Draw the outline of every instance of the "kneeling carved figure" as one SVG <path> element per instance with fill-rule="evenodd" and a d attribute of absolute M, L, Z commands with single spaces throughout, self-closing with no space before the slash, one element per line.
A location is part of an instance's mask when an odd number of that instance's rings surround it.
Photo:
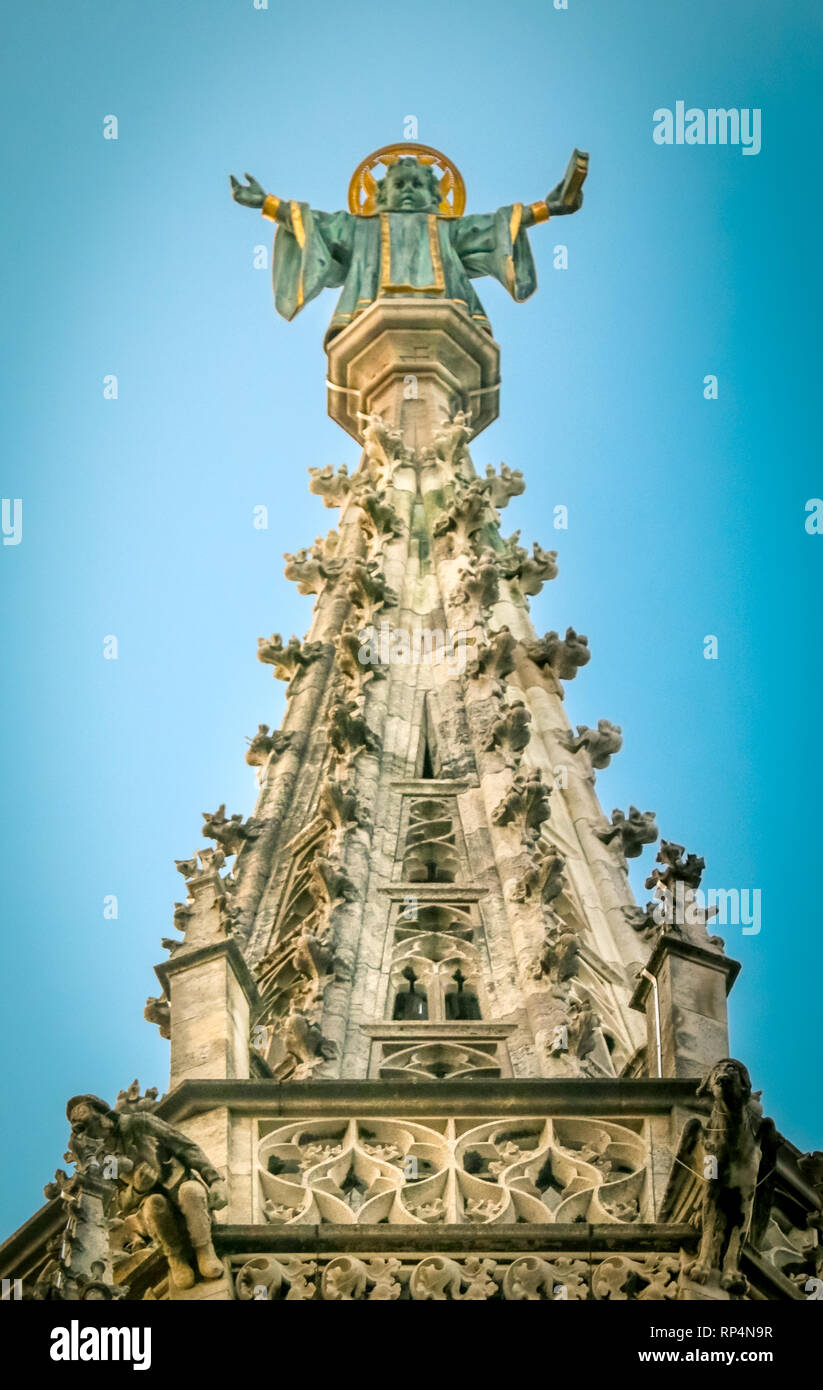
<path fill-rule="evenodd" d="M 194 1263 L 202 1280 L 221 1278 L 224 1270 L 212 1243 L 212 1211 L 228 1205 L 220 1175 L 200 1148 L 181 1133 L 149 1111 L 119 1112 L 98 1097 L 85 1095 L 73 1098 L 67 1105 L 67 1116 L 71 1125 L 70 1153 L 82 1168 L 112 1158 L 116 1188 L 113 1216 L 125 1249 L 134 1250 L 152 1240 L 166 1257 L 171 1278 L 178 1289 L 190 1289 L 195 1283 Z"/>

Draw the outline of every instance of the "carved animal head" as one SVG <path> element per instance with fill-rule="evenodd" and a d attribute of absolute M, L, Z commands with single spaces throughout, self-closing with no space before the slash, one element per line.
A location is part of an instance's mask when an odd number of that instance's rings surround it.
<path fill-rule="evenodd" d="M 743 1063 L 735 1059 L 727 1058 L 719 1061 L 715 1064 L 704 1079 L 696 1093 L 698 1097 L 709 1095 L 716 1101 L 721 1102 L 731 1111 L 741 1111 L 752 1097 L 752 1084 L 748 1070 Z"/>

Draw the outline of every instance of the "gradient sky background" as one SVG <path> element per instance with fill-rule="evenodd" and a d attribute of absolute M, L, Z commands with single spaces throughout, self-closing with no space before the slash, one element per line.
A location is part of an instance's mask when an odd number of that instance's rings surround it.
<path fill-rule="evenodd" d="M 820 459 L 819 257 L 820 7 L 810 0 L 785 7 L 761 0 L 571 0 L 565 13 L 542 3 L 279 4 L 257 12 L 249 0 L 18 3 L 6 16 L 1 94 L 7 200 L 5 324 L 13 331 L 2 391 L 3 496 L 24 497 L 24 542 L 0 552 L 7 690 L 3 734 L 5 885 L 2 1235 L 33 1212 L 66 1146 L 65 1099 L 85 1090 L 113 1098 L 133 1078 L 165 1088 L 168 1046 L 141 1015 L 183 885 L 172 864 L 201 845 L 202 810 L 252 811 L 255 773 L 244 764 L 245 736 L 283 716 L 284 689 L 254 657 L 258 635 L 306 631 L 312 603 L 282 577 L 282 553 L 308 543 L 336 521 L 307 490 L 307 466 L 357 462 L 356 445 L 326 418 L 322 337 L 335 297 L 328 292 L 289 326 L 274 315 L 268 274 L 251 263 L 269 225 L 229 201 L 228 172 L 252 171 L 267 189 L 331 210 L 344 205 L 350 172 L 368 151 L 402 137 L 404 115 L 418 116 L 420 140 L 447 151 L 466 177 L 469 212 L 541 197 L 561 177 L 574 144 L 592 151 L 583 213 L 532 232 L 541 290 L 521 307 L 489 280 L 477 284 L 502 349 L 502 417 L 474 446 L 477 468 L 502 460 L 525 471 L 528 492 L 509 506 L 503 528 L 559 550 L 560 575 L 532 605 L 538 631 L 572 625 L 589 636 L 594 658 L 566 692 L 571 721 L 621 723 L 626 746 L 597 783 L 603 806 L 655 808 L 663 835 L 707 857 L 706 886 L 762 888 L 762 933 L 725 929 L 728 953 L 744 963 L 730 1003 L 733 1053 L 747 1061 L 768 1112 L 800 1148 L 821 1146 L 819 925 L 821 597 L 822 538 L 805 533 L 805 500 L 823 493 Z M 652 141 L 652 111 L 682 98 L 691 106 L 761 107 L 763 150 L 756 158 L 729 147 L 660 147 Z M 551 529 L 555 504 L 569 507 L 569 532 Z M 553 270 L 552 247 L 569 245 L 569 270 Z M 119 400 L 103 400 L 104 374 L 119 375 Z M 704 374 L 719 375 L 719 400 L 703 400 Z M 105 115 L 119 116 L 119 141 L 101 138 Z M 719 636 L 719 661 L 703 659 L 704 635 Z M 253 529 L 252 508 L 269 505 L 269 530 Z M 103 920 L 104 895 L 118 895 L 119 920 Z M 639 888 L 656 851 L 649 849 L 631 874 Z M 105 635 L 118 636 L 119 660 L 103 660 Z"/>

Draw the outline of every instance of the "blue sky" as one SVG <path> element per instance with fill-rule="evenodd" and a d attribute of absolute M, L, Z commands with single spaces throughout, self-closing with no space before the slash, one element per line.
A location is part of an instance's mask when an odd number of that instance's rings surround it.
<path fill-rule="evenodd" d="M 571 721 L 621 723 L 625 749 L 597 779 L 603 806 L 655 808 L 663 834 L 707 858 L 706 885 L 762 889 L 762 932 L 726 928 L 727 950 L 745 966 L 730 1000 L 732 1051 L 749 1065 L 767 1111 L 800 1147 L 821 1146 L 819 1002 L 822 955 L 818 922 L 821 537 L 805 533 L 805 501 L 823 493 L 819 431 L 819 183 L 814 174 L 819 121 L 821 11 L 811 3 L 606 0 L 528 3 L 296 5 L 145 0 L 71 4 L 42 0 L 7 16 L 2 101 L 7 219 L 2 496 L 24 498 L 24 540 L 0 553 L 4 600 L 5 1008 L 2 1122 L 7 1141 L 0 1222 L 4 1234 L 33 1211 L 66 1145 L 65 1098 L 86 1089 L 112 1097 L 137 1074 L 144 1085 L 167 1083 L 167 1045 L 141 1015 L 183 885 L 172 864 L 199 846 L 203 810 L 252 811 L 255 774 L 244 764 L 245 736 L 283 716 L 283 689 L 254 658 L 258 635 L 307 630 L 311 603 L 282 577 L 282 558 L 334 523 L 306 486 L 308 466 L 357 462 L 356 445 L 326 418 L 322 337 L 334 300 L 328 293 L 289 326 L 274 316 L 268 273 L 252 267 L 267 224 L 229 201 L 228 172 L 252 171 L 267 189 L 329 209 L 344 205 L 350 172 L 368 151 L 402 137 L 404 116 L 417 115 L 420 140 L 447 151 L 466 177 L 469 212 L 541 197 L 561 177 L 574 144 L 592 152 L 583 213 L 532 232 L 541 289 L 520 307 L 488 280 L 478 287 L 502 350 L 502 417 L 475 444 L 474 459 L 523 469 L 528 492 L 509 506 L 504 529 L 559 550 L 560 575 L 532 605 L 538 631 L 572 625 L 588 635 L 594 657 L 566 692 Z M 652 113 L 683 98 L 689 106 L 761 108 L 763 150 L 754 158 L 733 147 L 660 147 L 652 141 Z M 552 531 L 552 508 L 569 507 L 569 531 Z M 252 507 L 269 505 L 269 530 L 252 528 Z M 569 245 L 569 270 L 552 269 L 557 242 Z M 103 400 L 105 374 L 118 374 L 118 401 Z M 705 374 L 718 374 L 719 399 L 703 400 Z M 119 920 L 103 919 L 106 894 L 118 895 Z M 703 659 L 705 635 L 718 636 L 719 660 Z M 119 140 L 101 138 L 108 114 L 118 115 Z M 118 637 L 119 660 L 103 660 L 103 639 Z M 655 851 L 632 874 L 639 886 Z"/>

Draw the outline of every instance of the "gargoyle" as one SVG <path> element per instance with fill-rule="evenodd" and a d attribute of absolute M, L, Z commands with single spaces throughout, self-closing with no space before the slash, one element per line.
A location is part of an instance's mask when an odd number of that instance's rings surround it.
<path fill-rule="evenodd" d="M 695 1162 L 704 1183 L 700 1213 L 701 1238 L 697 1259 L 685 1267 L 685 1276 L 702 1285 L 718 1277 L 721 1287 L 738 1296 L 746 1295 L 749 1286 L 739 1267 L 741 1249 L 748 1236 L 756 1246 L 768 1220 L 778 1142 L 774 1121 L 764 1118 L 757 1094 L 753 1095 L 749 1070 L 739 1061 L 727 1058 L 716 1063 L 700 1085 L 696 1095 L 712 1097 L 712 1108 L 707 1124 L 696 1118 L 688 1123 L 679 1156 L 686 1164 L 691 1154 L 693 1171 Z"/>
<path fill-rule="evenodd" d="M 160 1248 L 167 1262 L 170 1275 L 177 1289 L 189 1289 L 195 1284 L 195 1266 L 201 1279 L 211 1281 L 222 1277 L 223 1268 L 212 1243 L 212 1212 L 228 1204 L 219 1173 L 196 1143 L 149 1111 L 137 1108 L 119 1113 L 97 1097 L 83 1094 L 69 1101 L 66 1112 L 71 1126 L 69 1155 L 75 1157 L 80 1172 L 94 1152 L 117 1158 L 115 1218 L 128 1248 L 134 1249 L 151 1242 Z"/>

